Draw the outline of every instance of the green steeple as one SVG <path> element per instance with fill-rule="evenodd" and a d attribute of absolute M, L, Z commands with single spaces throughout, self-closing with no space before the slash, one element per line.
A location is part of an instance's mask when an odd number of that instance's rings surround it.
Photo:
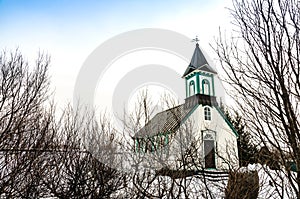
<path fill-rule="evenodd" d="M 206 58 L 200 48 L 198 43 L 196 43 L 196 46 L 190 63 L 183 76 L 185 78 L 186 84 L 186 96 L 187 98 L 198 94 L 202 95 L 215 96 L 214 79 L 214 77 L 217 73 L 209 64 Z M 196 37 L 196 42 L 199 40 Z"/>

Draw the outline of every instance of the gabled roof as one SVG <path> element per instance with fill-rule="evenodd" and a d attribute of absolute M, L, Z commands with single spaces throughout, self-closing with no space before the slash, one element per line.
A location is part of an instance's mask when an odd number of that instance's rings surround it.
<path fill-rule="evenodd" d="M 176 131 L 180 126 L 196 108 L 199 105 L 197 104 L 192 105 L 194 106 L 186 107 L 184 103 L 180 105 L 175 107 L 159 113 L 154 116 L 142 129 L 137 132 L 134 136 L 136 138 L 150 137 L 162 133 L 162 134 L 167 133 L 172 133 Z"/>
<path fill-rule="evenodd" d="M 197 42 L 195 50 L 190 63 L 183 76 L 185 76 L 190 73 L 197 69 L 217 74 L 217 72 L 209 66 L 209 64 L 206 58 L 201 50 L 200 51 L 199 45 Z"/>
<path fill-rule="evenodd" d="M 217 103 L 215 96 L 211 96 L 199 94 L 190 97 L 186 99 L 185 103 L 175 107 L 162 112 L 158 113 L 141 129 L 132 137 L 135 138 L 143 138 L 150 137 L 161 134 L 170 133 L 175 133 L 179 128 L 197 108 L 200 104 L 204 106 L 208 105 L 216 108 L 217 112 L 221 115 L 236 137 L 239 136 L 236 130 L 220 109 Z"/>

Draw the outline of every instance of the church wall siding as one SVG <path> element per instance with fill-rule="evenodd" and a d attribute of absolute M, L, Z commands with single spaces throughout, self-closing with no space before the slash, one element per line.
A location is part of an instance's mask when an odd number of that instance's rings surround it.
<path fill-rule="evenodd" d="M 208 129 L 216 132 L 216 144 L 217 150 L 218 155 L 222 157 L 217 157 L 216 161 L 218 169 L 224 168 L 228 168 L 228 162 L 224 161 L 222 158 L 224 158 L 228 160 L 233 167 L 238 166 L 237 143 L 237 138 L 221 115 L 218 112 L 215 107 L 211 107 L 211 121 L 204 121 L 204 107 L 200 105 L 196 111 L 191 115 L 191 120 L 194 121 L 195 125 L 193 132 L 195 132 L 195 136 L 197 140 L 199 140 L 198 144 L 200 149 L 203 143 L 201 131 Z"/>

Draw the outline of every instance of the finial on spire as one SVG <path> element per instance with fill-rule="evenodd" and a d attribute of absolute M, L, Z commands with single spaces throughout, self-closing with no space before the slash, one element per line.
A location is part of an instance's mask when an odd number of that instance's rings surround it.
<path fill-rule="evenodd" d="M 197 45 L 199 40 L 197 35 L 195 39 L 192 39 L 192 42 L 196 42 Z"/>

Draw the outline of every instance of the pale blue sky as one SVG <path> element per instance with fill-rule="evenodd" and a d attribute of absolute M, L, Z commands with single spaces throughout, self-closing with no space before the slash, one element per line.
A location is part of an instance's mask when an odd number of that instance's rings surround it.
<path fill-rule="evenodd" d="M 82 36 L 86 36 L 90 38 L 99 38 L 103 35 L 107 36 L 131 29 L 143 28 L 151 26 L 153 27 L 161 22 L 171 20 L 176 20 L 180 17 L 188 17 L 189 15 L 200 14 L 204 12 L 212 12 L 211 17 L 217 17 L 218 13 L 215 9 L 217 5 L 221 5 L 225 1 L 218 0 L 202 1 L 204 0 L 192 1 L 175 0 L 158 1 L 133 0 L 129 1 L 103 1 L 89 0 L 85 1 L 55 0 L 0 0 L 0 26 L 1 30 L 0 34 L 1 38 L 0 42 L 1 46 L 22 45 L 24 40 L 35 43 L 41 39 L 48 40 L 58 39 L 58 43 L 71 41 L 75 43 L 82 42 Z M 203 20 L 207 21 L 212 19 L 193 18 L 189 21 L 190 28 L 197 30 Z M 178 28 L 180 29 L 180 23 Z"/>
<path fill-rule="evenodd" d="M 39 50 L 47 52 L 52 58 L 51 77 L 58 101 L 64 103 L 72 100 L 72 94 L 75 81 L 79 70 L 83 62 L 92 51 L 103 42 L 112 37 L 126 31 L 143 28 L 162 28 L 172 30 L 180 33 L 192 38 L 198 35 L 200 40 L 200 45 L 210 52 L 209 43 L 213 41 L 213 37 L 217 35 L 219 26 L 225 26 L 229 23 L 228 14 L 225 7 L 230 5 L 230 0 L 195 0 L 190 1 L 178 0 L 154 0 L 150 1 L 142 0 L 132 0 L 128 1 L 122 0 L 105 1 L 87 0 L 76 1 L 64 0 L 0 0 L 0 49 L 14 50 L 17 46 L 30 61 L 35 58 Z"/>

